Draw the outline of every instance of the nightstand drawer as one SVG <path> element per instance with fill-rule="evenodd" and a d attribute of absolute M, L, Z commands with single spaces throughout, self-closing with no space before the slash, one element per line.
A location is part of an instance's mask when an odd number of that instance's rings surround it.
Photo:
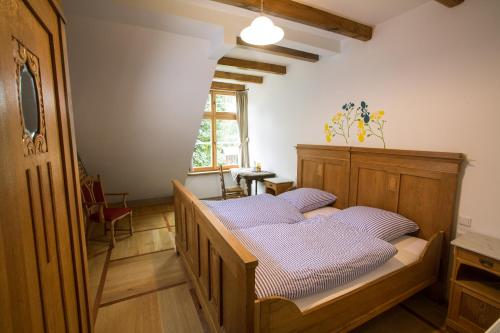
<path fill-rule="evenodd" d="M 271 183 L 266 181 L 265 183 L 265 187 L 269 189 L 271 189 L 275 191 L 277 191 L 277 186 L 278 188 L 277 184 Z"/>
<path fill-rule="evenodd" d="M 264 183 L 266 189 L 266 193 L 276 195 L 278 195 L 290 189 L 293 185 L 293 181 L 284 181 L 280 179 L 272 179 L 268 180 L 265 180 Z"/>
<path fill-rule="evenodd" d="M 500 275 L 500 264 L 497 260 L 463 249 L 457 247 L 457 258 L 470 263 L 479 267 L 481 267 L 496 273 Z"/>

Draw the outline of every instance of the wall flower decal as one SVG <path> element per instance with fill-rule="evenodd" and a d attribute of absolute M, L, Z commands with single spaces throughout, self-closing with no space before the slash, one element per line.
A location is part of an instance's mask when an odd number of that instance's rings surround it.
<path fill-rule="evenodd" d="M 326 137 L 327 142 L 331 142 L 332 138 L 336 136 L 340 136 L 343 137 L 347 145 L 349 138 L 348 127 L 346 122 L 344 113 L 338 111 L 331 119 L 329 123 L 325 123 L 324 129 Z"/>
<path fill-rule="evenodd" d="M 365 140 L 366 135 L 366 131 L 365 129 L 363 120 L 358 120 L 358 132 L 357 134 L 359 143 L 360 142 L 364 142 Z"/>
<path fill-rule="evenodd" d="M 331 142 L 335 136 L 339 136 L 343 138 L 346 144 L 350 143 L 349 142 L 350 134 L 350 130 L 352 126 L 356 119 L 359 112 L 355 107 L 354 103 L 350 102 L 343 105 L 342 107 L 342 111 L 337 112 L 331 119 L 330 122 L 326 123 L 325 124 L 324 130 L 327 142 Z"/>
<path fill-rule="evenodd" d="M 367 137 L 373 137 L 377 138 L 382 141 L 383 148 L 386 148 L 386 144 L 384 134 L 384 126 L 387 121 L 382 119 L 385 113 L 384 109 L 370 114 L 367 110 L 363 118 L 358 120 L 358 128 L 360 123 L 362 125 L 364 134 L 361 138 L 358 133 L 358 139 L 360 142 L 364 142 L 364 135 Z"/>
<path fill-rule="evenodd" d="M 384 126 L 387 121 L 383 119 L 385 112 L 381 110 L 371 113 L 368 109 L 368 105 L 365 101 L 361 101 L 360 105 L 356 107 L 354 103 L 350 102 L 343 105 L 341 112 L 337 112 L 331 119 L 330 122 L 325 123 L 324 128 L 325 137 L 327 142 L 330 143 L 335 136 L 341 136 L 348 145 L 351 134 L 350 128 L 357 122 L 357 138 L 360 143 L 365 142 L 365 139 L 372 137 L 377 138 L 382 141 L 384 148 L 386 148 L 386 144 L 384 134 Z"/>

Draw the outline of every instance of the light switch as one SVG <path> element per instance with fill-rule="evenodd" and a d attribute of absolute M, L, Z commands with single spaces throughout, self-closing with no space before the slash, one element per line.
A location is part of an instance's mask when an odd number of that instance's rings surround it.
<path fill-rule="evenodd" d="M 467 216 L 459 216 L 458 220 L 458 224 L 463 227 L 467 228 L 471 228 L 472 224 L 472 218 Z"/>

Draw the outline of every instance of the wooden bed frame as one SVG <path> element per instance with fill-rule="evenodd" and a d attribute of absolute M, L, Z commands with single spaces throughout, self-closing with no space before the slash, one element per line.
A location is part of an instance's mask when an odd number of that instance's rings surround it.
<path fill-rule="evenodd" d="M 453 221 L 458 176 L 463 159 L 463 154 L 327 146 L 297 145 L 298 162 L 297 187 L 312 187 L 322 189 L 336 194 L 338 199 L 334 206 L 341 208 L 357 205 L 372 206 L 400 213 L 417 222 L 421 229 L 417 236 L 429 242 L 418 261 L 373 281 L 344 295 L 321 304 L 303 312 L 290 300 L 281 297 L 255 298 L 255 271 L 258 261 L 223 225 L 218 218 L 178 181 L 174 181 L 176 231 L 176 249 L 187 269 L 211 331 L 216 332 L 341 332 L 353 329 L 421 290 L 441 281 L 436 290 L 444 290 L 446 269 L 439 275 L 439 266 L 446 268 L 450 229 Z"/>

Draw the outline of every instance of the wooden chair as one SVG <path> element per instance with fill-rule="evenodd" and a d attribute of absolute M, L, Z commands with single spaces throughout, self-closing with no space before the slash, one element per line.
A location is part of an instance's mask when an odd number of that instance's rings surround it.
<path fill-rule="evenodd" d="M 133 235 L 132 216 L 132 209 L 127 207 L 126 199 L 129 193 L 104 193 L 99 174 L 97 177 L 89 176 L 84 177 L 81 182 L 81 187 L 82 199 L 86 214 L 88 220 L 94 222 L 103 224 L 105 235 L 108 231 L 107 224 L 110 224 L 111 234 L 111 246 L 114 247 L 116 243 L 115 234 L 115 223 L 128 217 L 130 235 Z M 122 203 L 123 207 L 108 207 L 105 197 L 107 196 L 122 196 Z"/>
<path fill-rule="evenodd" d="M 225 200 L 233 198 L 237 198 L 245 196 L 244 190 L 239 186 L 228 188 L 226 188 L 225 183 L 222 164 L 219 168 L 220 182 L 221 183 L 222 199 Z"/>

